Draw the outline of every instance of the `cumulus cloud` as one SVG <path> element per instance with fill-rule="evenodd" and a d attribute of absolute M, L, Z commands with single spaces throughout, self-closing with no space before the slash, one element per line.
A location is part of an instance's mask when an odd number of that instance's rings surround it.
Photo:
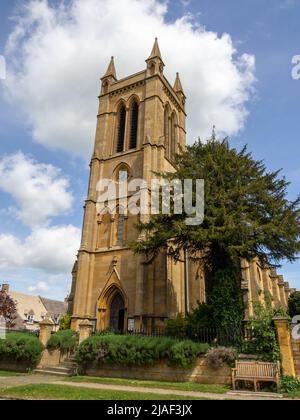
<path fill-rule="evenodd" d="M 70 225 L 68 226 L 58 226 L 43 228 L 38 228 L 32 232 L 29 236 L 22 240 L 13 235 L 5 234 L 0 234 L 0 269 L 11 268 L 28 268 L 41 270 L 48 273 L 69 273 L 75 260 L 76 253 L 80 244 L 80 229 Z"/>
<path fill-rule="evenodd" d="M 167 65 L 166 74 L 172 84 L 176 71 L 180 71 L 188 99 L 188 137 L 191 142 L 199 135 L 205 138 L 209 135 L 214 124 L 222 134 L 233 135 L 243 128 L 247 115 L 246 105 L 254 82 L 255 60 L 253 56 L 245 54 L 237 54 L 230 35 L 226 34 L 220 36 L 201 27 L 192 15 L 187 14 L 171 23 L 166 20 L 168 4 L 153 0 L 71 0 L 52 7 L 46 0 L 30 0 L 16 17 L 15 27 L 7 44 L 6 53 L 9 63 L 6 85 L 9 99 L 21 107 L 31 127 L 35 141 L 49 148 L 63 149 L 74 154 L 88 157 L 92 149 L 96 121 L 97 99 L 100 89 L 99 78 L 106 69 L 109 57 L 115 54 L 119 76 L 126 76 L 145 67 L 145 60 L 149 54 L 155 36 L 159 37 L 162 52 Z"/>
<path fill-rule="evenodd" d="M 42 164 L 36 162 L 31 158 L 20 152 L 0 159 L 0 190 L 10 194 L 16 203 L 15 214 L 25 225 L 33 227 L 47 224 L 49 219 L 70 210 L 73 203 L 73 198 L 72 194 L 69 190 L 69 182 L 61 173 L 59 169 L 51 165 Z"/>
<path fill-rule="evenodd" d="M 15 284 L 29 283 L 28 291 L 32 293 L 46 293 L 52 296 L 62 297 L 67 289 L 67 282 L 70 278 L 71 269 L 76 257 L 76 253 L 80 245 L 81 230 L 71 225 L 52 226 L 53 217 L 64 215 L 69 212 L 74 200 L 70 187 L 68 179 L 64 177 L 59 169 L 53 166 L 37 162 L 20 152 L 19 152 L 0 159 L 0 189 L 10 195 L 14 201 L 13 215 L 19 219 L 22 223 L 30 228 L 30 233 L 24 237 L 0 232 L 0 274 L 4 281 L 13 280 Z M 61 280 L 51 283 L 52 278 Z M 30 271 L 30 276 L 25 274 Z"/>
<path fill-rule="evenodd" d="M 50 286 L 45 282 L 38 282 L 37 284 L 28 288 L 28 291 L 31 293 L 37 294 L 46 293 L 50 291 Z"/>

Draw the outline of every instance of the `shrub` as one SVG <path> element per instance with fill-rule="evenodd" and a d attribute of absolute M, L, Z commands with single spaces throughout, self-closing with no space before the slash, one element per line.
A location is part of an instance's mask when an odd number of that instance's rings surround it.
<path fill-rule="evenodd" d="M 47 344 L 47 348 L 51 350 L 59 349 L 63 351 L 67 351 L 69 352 L 75 350 L 78 345 L 78 334 L 75 332 L 71 330 L 62 330 L 52 335 Z"/>
<path fill-rule="evenodd" d="M 175 319 L 170 319 L 167 321 L 166 334 L 171 337 L 185 337 L 187 332 L 188 325 L 188 321 L 186 317 L 179 313 Z"/>
<path fill-rule="evenodd" d="M 286 376 L 282 376 L 281 378 L 280 387 L 280 392 L 287 393 L 291 393 L 300 391 L 300 380 L 296 379 L 293 377 Z"/>
<path fill-rule="evenodd" d="M 255 314 L 254 317 L 250 319 L 249 326 L 253 333 L 253 338 L 250 342 L 246 344 L 244 350 L 245 352 L 262 356 L 262 360 L 268 362 L 276 362 L 280 360 L 280 351 L 279 347 L 277 343 L 276 334 L 273 324 L 273 318 L 277 312 L 271 307 L 264 307 L 260 302 L 256 302 L 254 309 Z"/>
<path fill-rule="evenodd" d="M 109 335 L 98 336 L 90 337 L 81 344 L 78 350 L 76 358 L 78 363 L 82 368 L 91 365 L 108 364 L 124 366 L 150 366 L 155 364 L 162 360 L 167 360 L 170 365 L 185 367 L 191 366 L 196 360 L 198 356 L 207 352 L 210 346 L 204 344 L 197 344 L 190 341 L 180 341 L 169 338 L 145 337 Z"/>
<path fill-rule="evenodd" d="M 39 361 L 43 350 L 43 346 L 37 337 L 31 334 L 27 333 L 7 333 L 6 340 L 0 340 L 0 360 L 11 361 L 15 362 L 16 361 L 29 365 L 30 367 L 34 367 Z"/>
<path fill-rule="evenodd" d="M 205 354 L 209 349 L 209 344 L 198 344 L 191 341 L 181 341 L 171 346 L 169 353 L 169 361 L 171 365 L 179 366 L 185 368 L 187 368 L 195 364 L 197 358 L 201 354 Z"/>
<path fill-rule="evenodd" d="M 289 306 L 289 313 L 292 318 L 295 316 L 300 315 L 300 292 L 295 292 L 290 296 L 288 304 Z"/>
<path fill-rule="evenodd" d="M 233 367 L 237 358 L 237 354 L 236 350 L 232 348 L 220 347 L 219 348 L 215 348 L 210 350 L 207 354 L 206 356 L 209 366 L 215 369 L 221 368 L 227 365 L 230 367 Z"/>
<path fill-rule="evenodd" d="M 71 316 L 68 314 L 64 314 L 60 320 L 60 331 L 69 330 L 70 330 L 71 326 Z"/>

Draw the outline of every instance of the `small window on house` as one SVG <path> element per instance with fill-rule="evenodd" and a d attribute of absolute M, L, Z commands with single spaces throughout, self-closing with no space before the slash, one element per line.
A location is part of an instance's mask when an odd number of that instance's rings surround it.
<path fill-rule="evenodd" d="M 26 322 L 31 325 L 34 324 L 34 315 L 32 314 L 28 314 L 27 317 Z"/>
<path fill-rule="evenodd" d="M 119 153 L 123 152 L 124 150 L 125 136 L 126 116 L 126 109 L 124 105 L 120 108 L 118 115 L 118 130 L 117 139 L 116 152 Z"/>
<path fill-rule="evenodd" d="M 129 149 L 132 150 L 132 149 L 136 149 L 137 145 L 138 125 L 139 110 L 139 106 L 137 102 L 134 102 L 131 108 L 131 112 L 130 139 Z"/>

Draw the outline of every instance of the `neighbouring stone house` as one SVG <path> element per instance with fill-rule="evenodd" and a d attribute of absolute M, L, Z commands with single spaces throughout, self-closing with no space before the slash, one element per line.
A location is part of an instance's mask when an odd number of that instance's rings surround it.
<path fill-rule="evenodd" d="M 55 325 L 54 330 L 58 330 L 60 318 L 67 312 L 67 306 L 66 302 L 52 300 L 38 296 L 29 295 L 22 293 L 11 291 L 8 284 L 2 284 L 1 290 L 6 292 L 17 304 L 17 316 L 13 330 L 26 330 L 35 331 L 39 330 L 39 323 L 47 318 L 51 318 Z"/>

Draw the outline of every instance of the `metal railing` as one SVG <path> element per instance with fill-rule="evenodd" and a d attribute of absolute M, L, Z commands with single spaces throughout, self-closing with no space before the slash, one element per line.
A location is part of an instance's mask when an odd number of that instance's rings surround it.
<path fill-rule="evenodd" d="M 255 338 L 253 330 L 244 326 L 240 328 L 235 327 L 219 328 L 196 328 L 173 332 L 165 328 L 141 329 L 127 331 L 123 330 L 119 331 L 112 330 L 97 331 L 93 333 L 96 335 L 101 335 L 111 333 L 119 335 L 124 335 L 140 337 L 166 337 L 181 340 L 191 340 L 198 343 L 205 343 L 214 346 L 225 346 L 242 347 L 245 343 L 249 343 Z"/>

